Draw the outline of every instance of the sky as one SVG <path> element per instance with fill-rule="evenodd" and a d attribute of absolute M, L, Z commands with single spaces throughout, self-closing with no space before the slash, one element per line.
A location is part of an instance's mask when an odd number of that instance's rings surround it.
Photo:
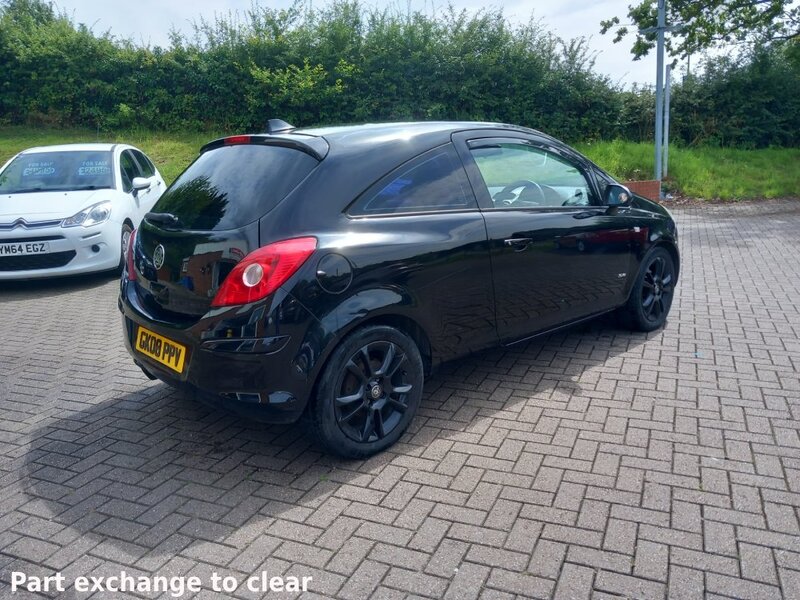
<path fill-rule="evenodd" d="M 527 22 L 532 16 L 541 22 L 544 27 L 565 39 L 586 36 L 592 52 L 596 53 L 596 70 L 611 77 L 612 81 L 628 87 L 635 83 L 654 84 L 656 71 L 654 53 L 638 61 L 633 61 L 629 51 L 632 40 L 627 38 L 618 44 L 612 44 L 612 34 L 603 35 L 599 33 L 601 20 L 618 15 L 625 24 L 628 6 L 634 0 L 512 0 L 505 2 L 482 2 L 478 0 L 450 0 L 455 8 L 476 11 L 485 7 L 502 8 L 505 15 L 513 24 Z M 118 38 L 129 38 L 140 44 L 169 46 L 168 33 L 171 26 L 186 33 L 191 30 L 191 22 L 202 17 L 212 20 L 215 14 L 226 14 L 230 11 L 247 11 L 253 4 L 253 0 L 137 0 L 133 2 L 99 2 L 95 0 L 55 0 L 54 4 L 73 18 L 75 22 L 87 24 L 97 35 L 107 31 Z M 447 6 L 447 0 L 364 0 L 364 5 L 419 10 L 430 13 Z M 288 8 L 293 0 L 258 0 L 261 6 L 276 8 Z M 313 6 L 324 6 L 326 0 L 311 0 Z"/>

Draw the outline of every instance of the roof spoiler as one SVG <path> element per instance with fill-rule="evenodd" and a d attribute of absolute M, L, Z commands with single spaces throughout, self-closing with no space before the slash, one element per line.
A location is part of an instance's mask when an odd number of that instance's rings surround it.
<path fill-rule="evenodd" d="M 305 153 L 320 161 L 324 159 L 329 150 L 328 142 L 322 137 L 308 135 L 292 134 L 287 131 L 274 134 L 259 134 L 237 135 L 216 139 L 202 146 L 199 152 L 202 154 L 209 150 L 225 146 L 254 144 L 259 145 L 271 145 L 291 148 Z"/>

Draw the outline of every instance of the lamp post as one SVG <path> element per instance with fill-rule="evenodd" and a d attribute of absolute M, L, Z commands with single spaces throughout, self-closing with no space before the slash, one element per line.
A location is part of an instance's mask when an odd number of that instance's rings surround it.
<path fill-rule="evenodd" d="M 663 88 L 664 66 L 665 18 L 666 4 L 666 0 L 658 0 L 657 35 L 657 62 L 655 128 L 655 179 L 661 182 L 662 177 L 663 121 Z"/>
<path fill-rule="evenodd" d="M 665 32 L 680 32 L 684 26 L 680 25 L 666 26 L 666 0 L 658 0 L 657 26 L 639 30 L 639 33 L 644 35 L 653 33 L 657 33 L 657 58 L 655 125 L 655 179 L 660 182 L 667 169 L 665 163 L 669 151 L 664 149 L 665 142 L 663 133 L 666 119 L 668 127 L 668 114 L 665 118 L 664 105 L 664 64 Z M 666 155 L 662 161 L 662 150 Z"/>
<path fill-rule="evenodd" d="M 664 99 L 664 117 L 663 121 L 664 125 L 663 142 L 663 177 L 668 176 L 669 147 L 670 106 L 671 84 L 671 65 L 667 65 L 666 70 L 665 96 Z"/>

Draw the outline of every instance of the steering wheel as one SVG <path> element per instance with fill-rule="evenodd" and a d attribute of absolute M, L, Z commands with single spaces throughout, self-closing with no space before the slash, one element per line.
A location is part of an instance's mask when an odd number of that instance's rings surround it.
<path fill-rule="evenodd" d="M 518 180 L 506 186 L 492 198 L 496 201 L 500 201 L 507 206 L 514 204 L 515 201 L 520 199 L 526 189 L 535 189 L 538 193 L 542 201 L 546 200 L 544 192 L 538 183 L 528 180 Z M 518 188 L 524 188 L 516 197 L 512 191 Z M 541 202 L 532 200 L 526 199 L 525 203 L 538 204 Z"/>

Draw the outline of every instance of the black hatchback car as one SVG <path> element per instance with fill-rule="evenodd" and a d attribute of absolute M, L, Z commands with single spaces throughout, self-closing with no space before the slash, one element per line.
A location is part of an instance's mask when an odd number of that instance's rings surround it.
<path fill-rule="evenodd" d="M 491 123 L 453 122 L 400 123 L 299 130 L 273 122 L 270 133 L 227 137 L 209 143 L 164 194 L 131 238 L 119 294 L 126 344 L 135 361 L 149 377 L 192 390 L 262 421 L 288 423 L 307 415 L 318 441 L 330 452 L 360 458 L 388 447 L 402 435 L 420 405 L 424 377 L 441 363 L 497 344 L 512 344 L 616 309 L 634 329 L 649 331 L 662 326 L 669 312 L 679 268 L 676 225 L 666 208 L 632 194 L 580 154 L 549 136 L 526 128 Z"/>

